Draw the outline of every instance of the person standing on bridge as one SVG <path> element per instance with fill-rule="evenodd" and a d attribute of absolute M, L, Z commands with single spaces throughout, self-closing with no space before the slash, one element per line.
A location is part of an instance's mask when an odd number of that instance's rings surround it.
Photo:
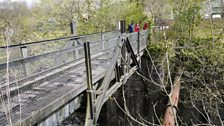
<path fill-rule="evenodd" d="M 138 23 L 135 24 L 134 32 L 139 32 L 140 30 L 140 24 Z"/>
<path fill-rule="evenodd" d="M 134 25 L 135 24 L 131 23 L 128 28 L 130 34 L 131 33 L 134 31 Z"/>
<path fill-rule="evenodd" d="M 143 28 L 143 30 L 149 29 L 148 28 L 148 23 L 145 21 Z"/>

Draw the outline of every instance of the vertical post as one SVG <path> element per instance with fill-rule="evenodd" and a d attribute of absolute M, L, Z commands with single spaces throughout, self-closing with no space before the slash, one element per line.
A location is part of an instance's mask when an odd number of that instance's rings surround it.
<path fill-rule="evenodd" d="M 102 50 L 106 49 L 105 48 L 104 35 L 101 31 L 101 38 Z"/>
<path fill-rule="evenodd" d="M 85 126 L 91 126 L 93 125 L 94 115 L 93 93 L 92 77 L 91 62 L 90 46 L 89 42 L 85 42 L 87 43 L 84 43 L 85 60 L 86 67 L 86 71 L 87 85 L 87 102 L 86 115 Z"/>
<path fill-rule="evenodd" d="M 115 70 L 115 76 L 116 82 L 119 82 L 120 80 L 120 66 L 119 68 L 118 63 L 116 63 Z"/>
<path fill-rule="evenodd" d="M 121 33 L 125 33 L 126 31 L 126 24 L 125 20 L 121 20 L 120 23 L 119 27 L 120 25 L 120 31 Z"/>
<path fill-rule="evenodd" d="M 73 26 L 74 22 L 72 20 L 70 23 L 70 28 L 72 36 L 74 33 L 74 24 Z M 75 54 L 79 51 L 77 50 L 74 51 L 74 57 L 75 55 L 74 59 L 77 59 L 77 55 Z M 73 46 L 77 47 L 75 46 L 77 46 L 77 43 L 75 42 L 73 42 Z"/>
<path fill-rule="evenodd" d="M 102 44 L 102 50 L 106 49 L 105 48 L 105 41 L 103 39 Z"/>
<path fill-rule="evenodd" d="M 74 26 L 74 22 L 72 21 L 71 20 L 70 25 L 71 34 L 74 34 L 74 30 L 75 30 Z"/>
<path fill-rule="evenodd" d="M 137 54 L 139 57 L 140 53 L 140 32 L 138 32 L 137 45 Z"/>
<path fill-rule="evenodd" d="M 120 21 L 116 21 L 116 30 L 119 31 L 120 31 Z"/>
<path fill-rule="evenodd" d="M 130 64 L 131 64 L 131 53 L 127 53 L 127 63 Z M 129 66 L 128 68 L 127 66 L 127 72 L 131 71 L 130 70 Z"/>
<path fill-rule="evenodd" d="M 126 63 L 126 40 L 122 39 L 123 43 L 123 45 L 121 49 L 121 54 L 122 58 L 121 62 L 122 61 L 121 63 L 122 67 L 122 72 L 120 72 L 124 75 L 126 72 L 126 68 L 125 70 L 126 66 L 124 65 L 126 65 L 125 61 Z"/>
<path fill-rule="evenodd" d="M 79 57 L 79 49 L 78 47 L 75 51 L 75 59 L 78 59 Z"/>
<path fill-rule="evenodd" d="M 20 47 L 20 48 L 22 56 L 22 58 L 27 58 L 28 56 L 28 51 L 26 46 L 24 46 Z M 31 74 L 30 69 L 30 65 L 31 64 L 27 63 L 24 62 L 25 73 L 27 77 L 28 76 Z"/>
<path fill-rule="evenodd" d="M 71 33 L 72 35 L 76 35 L 76 23 L 73 21 L 70 22 L 70 27 Z M 77 48 L 74 52 L 74 59 L 78 59 L 79 57 L 78 49 Z M 72 42 L 73 43 L 73 47 L 77 47 L 78 43 L 78 38 L 77 40 Z"/>
<path fill-rule="evenodd" d="M 121 41 L 122 40 L 123 41 L 123 45 L 121 49 L 121 52 L 122 60 L 126 60 L 126 41 L 124 36 L 126 28 L 125 27 L 126 23 L 125 25 L 125 20 L 121 20 L 120 23 L 120 31 L 122 35 L 123 33 Z M 120 73 L 124 75 L 126 73 L 125 69 L 126 71 L 125 66 L 125 61 L 122 61 L 122 65 L 121 63 L 122 67 L 122 72 Z"/>

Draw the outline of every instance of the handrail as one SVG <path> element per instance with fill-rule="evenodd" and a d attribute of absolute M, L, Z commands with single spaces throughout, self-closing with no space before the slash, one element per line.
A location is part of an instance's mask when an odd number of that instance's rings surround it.
<path fill-rule="evenodd" d="M 32 60 L 37 58 L 49 56 L 54 54 L 54 55 L 67 53 L 69 52 L 73 52 L 77 49 L 79 49 L 83 47 L 83 45 L 77 45 L 79 46 L 63 49 L 62 49 L 55 51 L 50 52 L 42 54 L 31 56 L 24 58 L 17 59 L 9 62 L 8 63 L 9 64 L 11 65 L 19 62 L 22 61 L 25 63 L 29 61 L 33 61 Z M 102 41 L 99 41 L 95 42 L 91 42 L 91 46 L 97 44 L 98 44 Z M 7 63 L 3 63 L 0 63 L 0 68 L 1 68 L 7 65 Z M 108 41 L 112 39 L 115 39 L 113 38 L 109 39 L 107 39 Z"/>
<path fill-rule="evenodd" d="M 45 40 L 37 41 L 26 43 L 22 43 L 13 45 L 5 46 L 1 46 L 0 49 L 11 48 L 16 47 L 20 47 L 28 45 L 37 44 L 41 43 L 52 42 L 60 40 L 70 39 L 75 40 L 82 38 L 86 38 L 83 36 L 71 36 L 67 37 L 60 38 Z"/>
<path fill-rule="evenodd" d="M 48 56 L 62 54 L 70 52 L 73 52 L 78 49 L 83 48 L 83 45 L 79 45 L 79 46 L 68 48 L 59 50 L 46 53 L 37 55 L 31 56 L 24 58 L 18 59 L 8 62 L 9 65 L 12 65 L 22 61 L 25 63 L 33 60 L 37 58 L 45 57 Z M 1 68 L 7 65 L 7 63 L 0 63 L 0 68 Z M 91 43 L 91 46 L 93 46 L 100 43 L 101 42 L 95 42 Z M 112 39 L 107 39 L 110 40 Z M 100 50 L 103 51 L 105 50 Z"/>
<path fill-rule="evenodd" d="M 104 32 L 100 32 L 91 34 L 87 34 L 76 36 L 71 36 L 63 37 L 59 38 L 51 39 L 36 41 L 25 43 L 21 43 L 12 45 L 4 46 L 0 46 L 0 49 L 10 48 L 17 47 L 21 47 L 23 46 L 35 44 L 42 43 L 52 42 L 60 40 L 65 40 L 67 39 L 76 40 L 80 39 L 85 38 L 90 35 L 100 34 L 112 32 L 117 32 L 115 31 L 108 31 Z"/>

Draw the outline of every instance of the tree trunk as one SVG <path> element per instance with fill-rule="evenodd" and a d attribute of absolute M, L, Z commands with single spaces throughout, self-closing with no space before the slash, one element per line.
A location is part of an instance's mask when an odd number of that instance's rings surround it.
<path fill-rule="evenodd" d="M 175 126 L 177 125 L 177 121 L 176 116 L 178 103 L 180 90 L 180 86 L 181 86 L 180 82 L 181 76 L 183 72 L 183 68 L 179 66 L 178 68 L 175 76 L 173 88 L 171 94 L 171 98 L 170 96 L 169 101 L 165 112 L 163 125 L 166 126 Z"/>

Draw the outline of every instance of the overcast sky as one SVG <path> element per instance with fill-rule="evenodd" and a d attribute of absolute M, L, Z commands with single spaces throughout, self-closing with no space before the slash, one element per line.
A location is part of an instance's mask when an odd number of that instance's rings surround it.
<path fill-rule="evenodd" d="M 10 0 L 13 1 L 25 1 L 30 8 L 34 3 L 38 1 L 39 0 Z M 5 1 L 9 1 L 7 0 L 0 0 L 0 2 Z"/>

